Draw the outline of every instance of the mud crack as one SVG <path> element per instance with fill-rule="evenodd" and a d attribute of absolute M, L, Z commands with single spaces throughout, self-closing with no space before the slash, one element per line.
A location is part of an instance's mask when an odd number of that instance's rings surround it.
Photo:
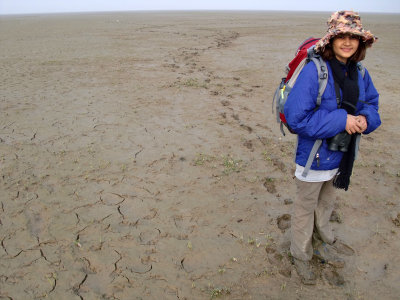
<path fill-rule="evenodd" d="M 189 271 L 185 268 L 184 263 L 185 258 L 183 258 L 180 263 L 181 264 L 181 268 L 187 273 L 191 273 L 193 271 Z"/>
<path fill-rule="evenodd" d="M 46 261 L 51 263 L 47 258 L 44 253 L 42 249 L 40 247 L 39 251 L 40 249 L 41 258 L 42 256 L 45 260 Z"/>
<path fill-rule="evenodd" d="M 117 196 L 122 199 L 122 201 L 115 204 L 116 205 L 118 205 L 124 202 L 126 198 L 123 196 L 119 194 L 115 193 L 110 193 Z"/>
<path fill-rule="evenodd" d="M 47 294 L 47 295 L 53 292 L 56 288 L 57 284 L 57 280 L 54 273 L 53 273 L 49 276 L 47 276 L 48 280 L 53 279 L 53 285 L 51 289 Z"/>
<path fill-rule="evenodd" d="M 78 296 L 79 296 L 81 300 L 83 300 L 83 298 L 80 294 L 80 290 L 83 284 L 84 284 L 88 277 L 88 273 L 87 275 L 86 273 L 82 281 L 73 288 L 74 293 Z"/>
<path fill-rule="evenodd" d="M 101 223 L 108 218 L 113 215 L 112 213 L 108 215 L 99 220 L 98 223 Z"/>
<path fill-rule="evenodd" d="M 1 245 L 6 254 L 9 255 L 9 254 L 6 247 L 5 248 L 4 241 L 6 237 L 4 237 L 1 241 Z"/>
<path fill-rule="evenodd" d="M 118 212 L 122 217 L 123 221 L 125 218 L 125 217 L 123 213 L 121 212 L 121 208 L 120 204 L 117 208 Z"/>
<path fill-rule="evenodd" d="M 122 260 L 122 256 L 117 250 L 113 250 L 119 255 L 119 257 L 115 263 L 114 261 L 114 269 L 111 273 L 111 274 L 116 273 L 117 273 L 118 267 L 118 262 Z"/>

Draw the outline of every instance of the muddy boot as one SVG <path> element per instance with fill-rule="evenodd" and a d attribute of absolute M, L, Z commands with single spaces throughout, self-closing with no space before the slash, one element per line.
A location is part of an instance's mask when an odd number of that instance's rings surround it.
<path fill-rule="evenodd" d="M 293 263 L 299 276 L 300 276 L 302 283 L 306 285 L 315 285 L 316 283 L 316 276 L 312 269 L 312 267 L 310 263 L 310 261 L 304 261 L 294 258 L 293 259 Z"/>
<path fill-rule="evenodd" d="M 314 255 L 324 263 L 327 263 L 335 267 L 339 268 L 343 268 L 345 264 L 344 260 L 337 256 L 337 252 L 334 247 L 328 244 L 323 242 L 318 245 L 314 248 Z"/>

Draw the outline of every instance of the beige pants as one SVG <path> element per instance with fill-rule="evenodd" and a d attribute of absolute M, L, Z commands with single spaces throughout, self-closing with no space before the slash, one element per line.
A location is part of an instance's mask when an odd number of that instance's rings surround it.
<path fill-rule="evenodd" d="M 335 197 L 335 189 L 333 185 L 333 179 L 325 182 L 307 182 L 301 181 L 296 178 L 297 191 L 297 195 L 294 203 L 291 228 L 292 232 L 291 245 L 290 249 L 291 253 L 295 258 L 306 261 L 310 260 L 313 255 L 312 240 L 313 230 L 318 233 L 323 241 L 329 244 L 333 244 L 334 237 L 330 223 L 330 217 L 333 209 Z"/>

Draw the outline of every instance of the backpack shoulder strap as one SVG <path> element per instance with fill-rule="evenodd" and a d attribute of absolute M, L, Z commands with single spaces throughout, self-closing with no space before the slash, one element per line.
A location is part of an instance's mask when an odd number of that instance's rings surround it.
<path fill-rule="evenodd" d="M 326 88 L 328 80 L 328 70 L 326 62 L 322 58 L 321 56 L 314 51 L 315 46 L 313 46 L 308 49 L 308 60 L 313 61 L 316 66 L 318 74 L 318 79 L 319 87 L 315 110 L 317 110 L 321 103 L 322 96 Z M 302 174 L 303 177 L 306 177 L 308 173 L 311 168 L 312 163 L 319 149 L 322 144 L 322 139 L 317 139 L 314 144 L 310 152 L 309 156 Z"/>
<path fill-rule="evenodd" d="M 314 51 L 315 46 L 313 46 L 308 49 L 308 60 L 313 61 L 316 66 L 318 74 L 318 78 L 319 88 L 316 104 L 317 109 L 320 105 L 322 96 L 326 88 L 328 79 L 328 70 L 326 62 L 323 60 L 321 56 Z"/>
<path fill-rule="evenodd" d="M 303 171 L 302 176 L 305 177 L 307 176 L 309 171 L 311 168 L 312 163 L 322 143 L 322 141 L 321 139 L 317 139 L 314 143 L 314 144 L 311 150 L 307 161 Z"/>
<path fill-rule="evenodd" d="M 361 62 L 358 62 L 357 64 L 357 68 L 358 68 L 363 78 L 365 77 L 365 68 Z"/>

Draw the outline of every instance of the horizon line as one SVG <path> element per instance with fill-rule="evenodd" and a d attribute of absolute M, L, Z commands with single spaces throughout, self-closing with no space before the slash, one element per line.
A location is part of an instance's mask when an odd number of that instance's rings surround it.
<path fill-rule="evenodd" d="M 315 13 L 334 12 L 330 10 L 289 10 L 267 9 L 158 9 L 136 10 L 130 9 L 128 10 L 94 10 L 72 11 L 60 11 L 38 12 L 17 12 L 1 13 L 0 11 L 0 16 L 17 16 L 40 15 L 68 14 L 82 14 L 86 13 L 90 14 L 97 13 L 130 13 L 134 12 L 138 13 L 165 12 L 296 12 Z M 361 11 L 360 9 L 359 13 L 380 14 L 400 14 L 400 12 L 373 11 Z"/>

